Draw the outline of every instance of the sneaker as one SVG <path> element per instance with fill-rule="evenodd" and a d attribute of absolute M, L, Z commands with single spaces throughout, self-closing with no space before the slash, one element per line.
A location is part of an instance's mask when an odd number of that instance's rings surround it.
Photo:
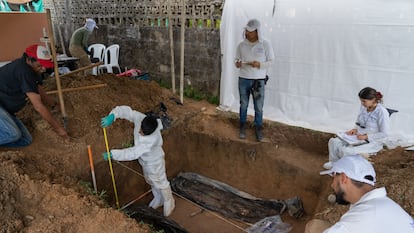
<path fill-rule="evenodd" d="M 246 137 L 245 130 L 240 130 L 239 137 L 241 139 L 245 139 Z"/>
<path fill-rule="evenodd" d="M 332 162 L 326 162 L 328 163 L 323 164 L 323 168 L 328 170 L 332 168 L 333 166 Z"/>
<path fill-rule="evenodd" d="M 246 124 L 244 123 L 240 123 L 240 131 L 239 135 L 240 139 L 245 139 L 246 137 L 246 132 L 245 134 L 246 128 Z"/>
<path fill-rule="evenodd" d="M 263 139 L 262 127 L 260 126 L 256 126 L 255 132 L 256 134 L 256 140 L 259 142 L 261 142 Z"/>

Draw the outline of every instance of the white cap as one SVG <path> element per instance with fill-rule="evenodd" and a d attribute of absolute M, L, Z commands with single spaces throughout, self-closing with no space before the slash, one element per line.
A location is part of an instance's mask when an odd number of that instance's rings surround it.
<path fill-rule="evenodd" d="M 85 27 L 90 31 L 91 31 L 95 28 L 99 28 L 96 26 L 96 23 L 93 19 L 89 18 L 86 19 Z"/>
<path fill-rule="evenodd" d="M 333 162 L 332 168 L 328 170 L 319 172 L 322 176 L 327 174 L 332 176 L 335 173 L 344 173 L 350 178 L 357 181 L 369 184 L 374 186 L 376 181 L 376 174 L 372 164 L 360 155 L 352 155 L 348 156 L 345 156 L 338 160 L 339 161 Z"/>
<path fill-rule="evenodd" d="M 257 30 L 260 28 L 260 22 L 256 19 L 251 19 L 251 21 L 250 19 L 245 27 L 246 30 L 250 32 Z"/>

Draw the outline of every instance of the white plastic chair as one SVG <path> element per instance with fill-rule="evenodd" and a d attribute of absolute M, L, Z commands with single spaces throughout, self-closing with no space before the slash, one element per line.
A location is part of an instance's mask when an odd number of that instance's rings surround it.
<path fill-rule="evenodd" d="M 99 74 L 105 70 L 106 70 L 107 73 L 114 73 L 114 68 L 118 69 L 117 70 L 117 73 L 121 73 L 121 70 L 118 62 L 119 56 L 119 50 L 120 46 L 118 44 L 114 44 L 109 46 L 108 46 L 105 51 L 104 58 L 104 64 L 99 66 L 98 69 Z"/>
<path fill-rule="evenodd" d="M 100 62 L 104 60 L 104 55 L 106 47 L 104 44 L 93 44 L 88 47 L 88 51 L 92 53 L 91 56 L 93 58 L 98 58 Z M 98 67 L 94 67 L 92 70 L 92 74 L 95 75 L 97 75 L 98 71 Z"/>

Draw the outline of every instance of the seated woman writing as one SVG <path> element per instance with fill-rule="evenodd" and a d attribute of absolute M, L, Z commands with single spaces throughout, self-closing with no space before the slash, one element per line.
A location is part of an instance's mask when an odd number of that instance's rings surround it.
<path fill-rule="evenodd" d="M 360 140 L 365 140 L 367 143 L 356 146 L 350 145 L 338 137 L 332 138 L 328 141 L 329 161 L 322 166 L 326 169 L 330 169 L 332 166 L 332 162 L 338 160 L 344 156 L 356 154 L 371 155 L 375 154 L 383 148 L 383 144 L 388 134 L 390 121 L 389 118 L 389 114 L 387 110 L 382 104 L 382 99 L 383 97 L 381 93 L 370 87 L 365 87 L 358 93 L 361 103 L 360 111 L 356 121 L 355 127 L 345 133 L 349 135 L 355 135 Z"/>

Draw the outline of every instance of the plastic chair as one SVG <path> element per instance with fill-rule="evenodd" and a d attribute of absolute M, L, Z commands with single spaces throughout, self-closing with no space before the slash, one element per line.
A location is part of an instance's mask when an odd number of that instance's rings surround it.
<path fill-rule="evenodd" d="M 104 55 L 106 47 L 104 44 L 93 44 L 88 47 L 88 51 L 91 52 L 91 61 L 94 59 L 99 59 L 99 61 L 103 61 L 104 57 Z M 98 67 L 94 67 L 92 70 L 92 74 L 95 75 L 97 75 L 98 71 Z"/>
<path fill-rule="evenodd" d="M 394 109 L 386 108 L 389 114 L 390 117 L 393 113 L 395 113 L 399 112 L 399 111 Z"/>
<path fill-rule="evenodd" d="M 99 66 L 98 69 L 99 74 L 105 70 L 106 70 L 107 73 L 114 73 L 114 68 L 117 69 L 117 73 L 121 73 L 121 69 L 118 62 L 119 56 L 119 51 L 120 47 L 118 44 L 115 44 L 108 46 L 105 51 L 104 58 L 104 64 Z"/>

